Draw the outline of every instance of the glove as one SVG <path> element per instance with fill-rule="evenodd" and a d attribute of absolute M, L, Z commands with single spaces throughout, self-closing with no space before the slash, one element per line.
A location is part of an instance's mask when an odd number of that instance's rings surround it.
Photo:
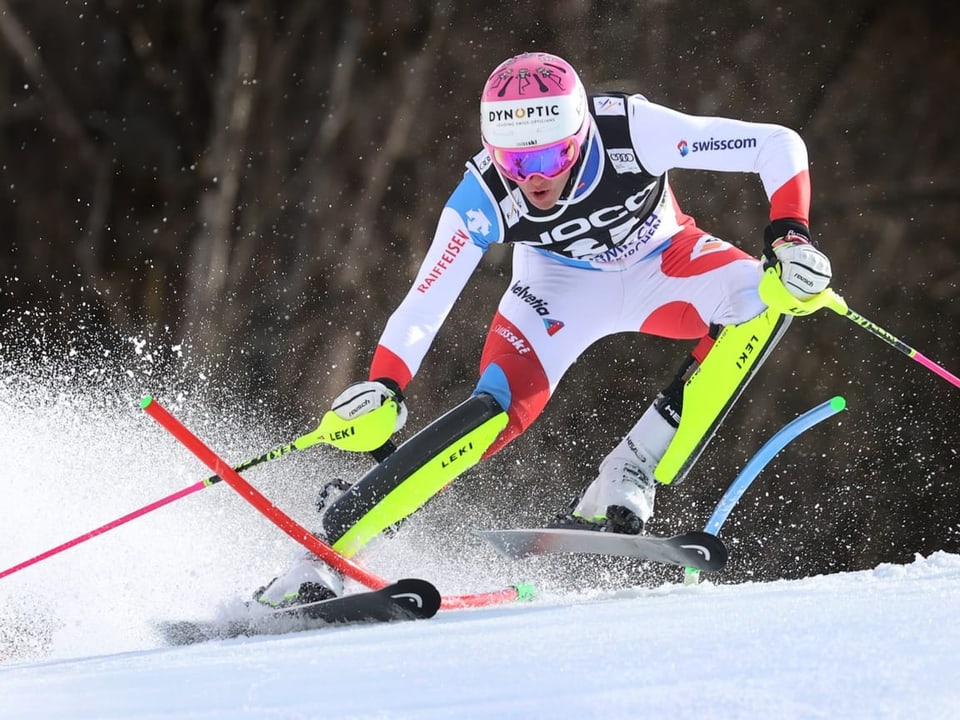
<path fill-rule="evenodd" d="M 334 399 L 332 403 L 332 410 L 344 420 L 351 420 L 379 409 L 387 401 L 391 399 L 397 402 L 397 417 L 394 432 L 398 431 L 405 425 L 408 413 L 400 387 L 396 382 L 388 378 L 381 378 L 376 380 L 359 382 L 350 386 Z"/>
<path fill-rule="evenodd" d="M 798 299 L 807 300 L 826 289 L 830 283 L 832 272 L 830 261 L 816 246 L 810 239 L 810 233 L 806 225 L 798 221 L 787 219 L 778 219 L 772 221 L 764 232 L 764 267 L 768 268 L 780 264 L 780 279 L 789 292 Z"/>

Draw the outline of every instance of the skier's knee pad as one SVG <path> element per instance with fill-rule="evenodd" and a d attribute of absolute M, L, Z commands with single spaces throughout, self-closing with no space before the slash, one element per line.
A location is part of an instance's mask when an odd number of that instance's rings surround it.
<path fill-rule="evenodd" d="M 476 393 L 490 393 L 507 412 L 510 421 L 484 456 L 492 455 L 526 430 L 541 413 L 550 397 L 549 383 L 541 365 L 534 359 L 515 354 L 506 354 L 494 358 L 484 367 L 476 389 Z"/>

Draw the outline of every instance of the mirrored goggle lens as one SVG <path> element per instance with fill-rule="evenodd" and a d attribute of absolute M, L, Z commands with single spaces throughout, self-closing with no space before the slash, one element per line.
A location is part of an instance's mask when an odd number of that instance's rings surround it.
<path fill-rule="evenodd" d="M 522 181 L 534 174 L 539 174 L 549 179 L 557 176 L 571 168 L 577 159 L 578 151 L 576 144 L 573 140 L 543 148 L 524 150 L 512 150 L 494 149 L 493 158 L 501 171 L 508 177 L 516 181 Z"/>

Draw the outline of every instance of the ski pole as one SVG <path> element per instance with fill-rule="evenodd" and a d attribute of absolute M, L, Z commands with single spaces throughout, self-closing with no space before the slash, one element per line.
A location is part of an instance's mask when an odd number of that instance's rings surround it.
<path fill-rule="evenodd" d="M 706 532 L 717 535 L 733 508 L 759 474 L 775 455 L 789 443 L 809 428 L 845 409 L 846 401 L 842 396 L 836 396 L 802 414 L 791 421 L 770 438 L 748 462 L 734 480 L 717 504 L 704 529 Z M 699 579 L 699 570 L 688 567 L 685 571 L 684 584 L 696 584 Z"/>
<path fill-rule="evenodd" d="M 256 509 L 293 539 L 335 569 L 369 588 L 376 590 L 390 584 L 386 580 L 368 571 L 350 559 L 341 555 L 323 541 L 300 525 L 272 503 L 248 483 L 195 435 L 151 397 L 147 396 L 141 402 L 141 408 L 161 425 Z M 442 609 L 453 609 L 479 607 L 513 601 L 531 599 L 536 591 L 530 583 L 519 583 L 504 589 L 476 594 L 443 597 L 441 604 Z"/>
<path fill-rule="evenodd" d="M 956 387 L 960 388 L 960 379 L 950 372 L 901 340 L 863 316 L 846 306 L 841 297 L 836 297 L 843 304 L 841 309 L 839 305 L 835 306 L 831 304 L 829 307 L 850 320 L 936 374 L 948 381 Z"/>
<path fill-rule="evenodd" d="M 0 579 L 55 555 L 193 493 L 220 482 L 222 477 L 214 475 L 147 505 L 3 571 L 0 574 Z M 298 450 L 302 450 L 324 442 L 328 442 L 332 433 L 329 427 L 338 426 L 342 422 L 328 413 L 316 429 L 299 437 L 293 441 L 243 462 L 233 468 L 238 473 Z M 394 448 L 393 444 L 389 440 L 371 453 L 378 462 L 391 453 Z"/>
<path fill-rule="evenodd" d="M 782 313 L 801 316 L 810 314 L 825 307 L 847 318 L 926 368 L 949 382 L 960 389 L 960 378 L 947 370 L 875 323 L 848 307 L 846 301 L 832 289 L 828 288 L 807 300 L 800 300 L 792 296 L 780 280 L 778 268 L 772 267 L 766 270 L 760 282 L 759 291 L 762 300 L 770 307 Z"/>
<path fill-rule="evenodd" d="M 220 480 L 218 477 L 208 478 L 110 522 L 40 554 L 0 572 L 0 579 L 26 568 L 99 535 L 172 502 L 204 488 Z"/>
<path fill-rule="evenodd" d="M 291 537 L 332 567 L 371 589 L 380 589 L 388 584 L 385 580 L 367 571 L 339 554 L 284 513 L 245 480 L 196 436 L 151 397 L 147 396 L 141 402 L 141 408 L 162 426 L 257 510 Z"/>

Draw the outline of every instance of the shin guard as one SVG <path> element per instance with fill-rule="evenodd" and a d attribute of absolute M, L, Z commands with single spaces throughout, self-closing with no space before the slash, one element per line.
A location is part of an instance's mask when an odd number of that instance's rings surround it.
<path fill-rule="evenodd" d="M 680 483 L 690 470 L 725 417 L 756 372 L 782 337 L 792 318 L 768 309 L 752 320 L 736 325 L 725 326 L 704 359 L 688 377 L 668 389 L 657 401 L 659 410 L 680 421 L 676 433 L 654 472 L 655 478 L 663 484 Z M 681 371 L 680 378 L 693 367 L 689 362 Z"/>
<path fill-rule="evenodd" d="M 485 393 L 478 393 L 440 417 L 401 445 L 398 449 L 356 483 L 328 509 L 323 518 L 324 534 L 334 550 L 350 558 L 377 535 L 399 522 L 418 509 L 450 482 L 478 462 L 506 425 L 509 417 L 493 397 Z"/>

